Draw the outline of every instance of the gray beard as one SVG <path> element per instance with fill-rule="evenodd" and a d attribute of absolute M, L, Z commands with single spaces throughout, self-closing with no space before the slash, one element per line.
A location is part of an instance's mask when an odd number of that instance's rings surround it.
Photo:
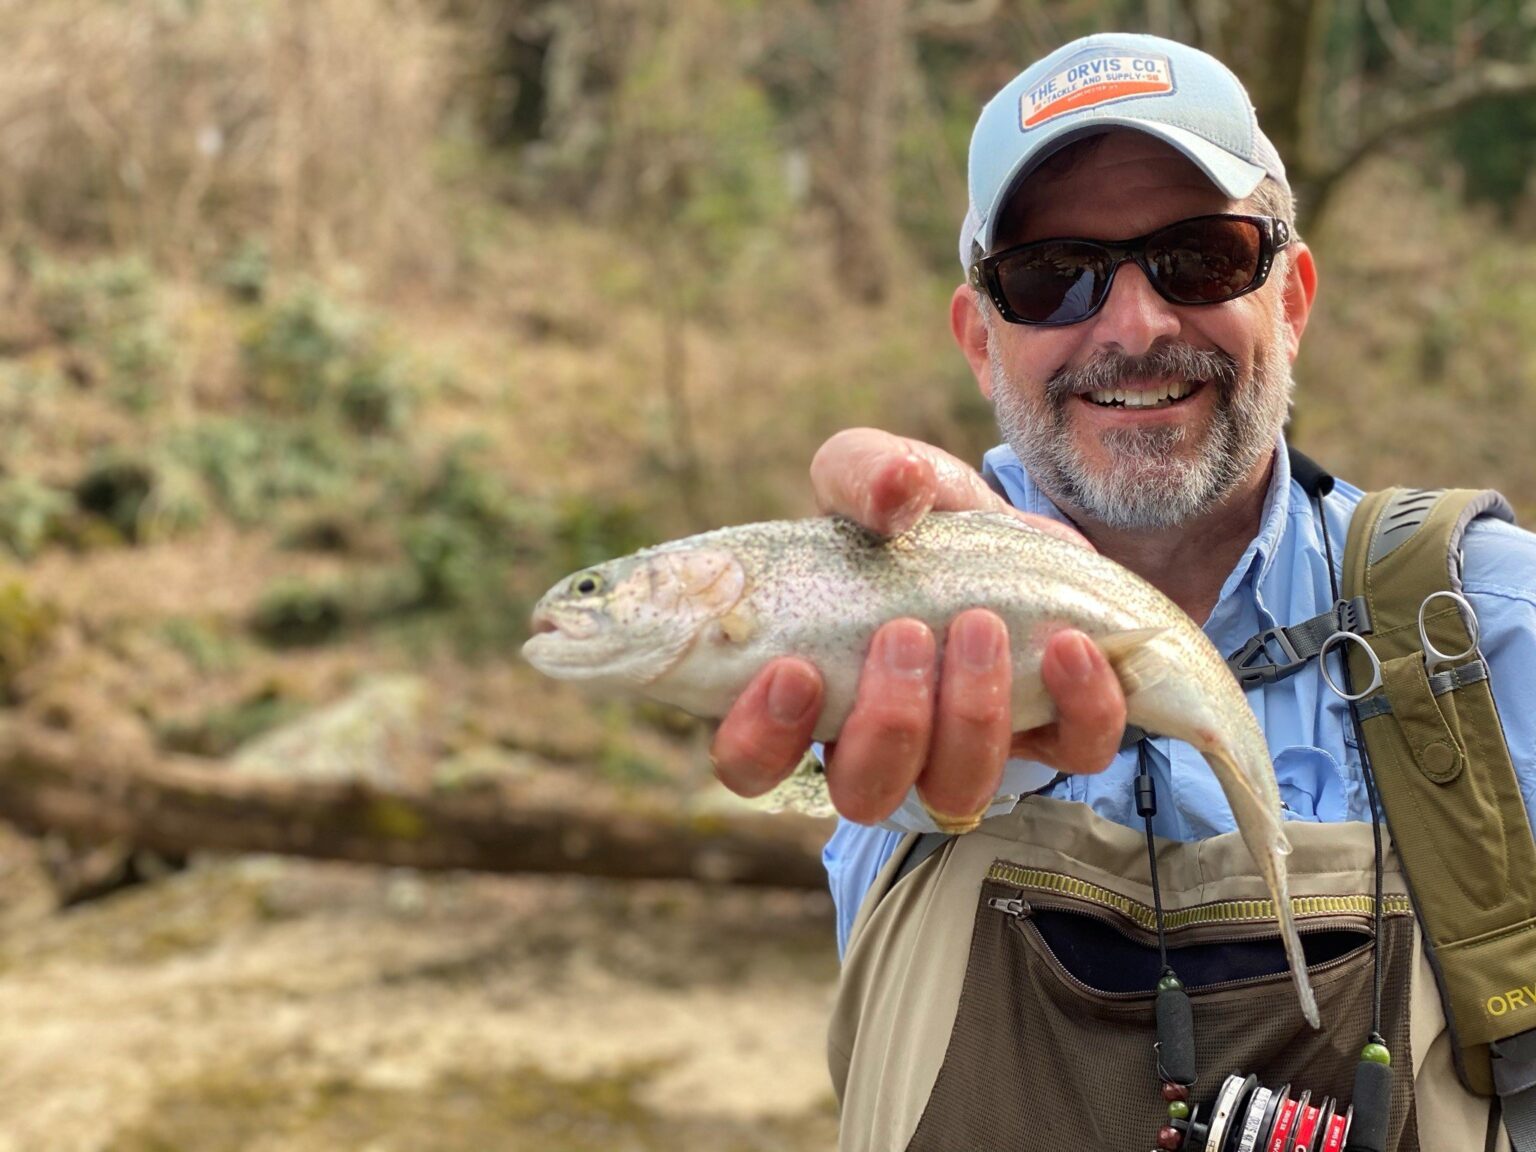
<path fill-rule="evenodd" d="M 994 408 L 999 429 L 1038 487 L 1055 501 L 1113 529 L 1132 531 L 1165 530 L 1184 524 L 1221 503 L 1274 447 L 1289 411 L 1293 387 L 1285 352 L 1283 316 L 1277 314 L 1271 342 L 1261 350 L 1249 381 L 1240 380 L 1236 361 L 1227 354 L 1178 344 L 1159 345 L 1138 358 L 1111 351 L 1078 369 L 1062 369 L 1047 382 L 1043 395 L 1010 379 L 997 353 L 998 342 L 990 341 Z M 1184 427 L 1129 428 L 1112 431 L 1103 441 L 1112 461 L 1107 469 L 1094 469 L 1083 459 L 1071 439 L 1067 405 L 1082 392 L 1116 387 L 1136 376 L 1199 380 L 1218 391 L 1211 428 L 1192 454 L 1178 455 L 1192 434 Z"/>

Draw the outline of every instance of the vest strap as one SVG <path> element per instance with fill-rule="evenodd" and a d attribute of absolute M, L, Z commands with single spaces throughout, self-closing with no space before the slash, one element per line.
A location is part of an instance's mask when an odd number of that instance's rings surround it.
<path fill-rule="evenodd" d="M 1251 638 L 1236 652 L 1227 658 L 1228 665 L 1244 688 L 1273 683 L 1297 672 L 1320 653 L 1328 637 L 1340 631 L 1363 635 L 1372 631 L 1367 598 L 1362 594 L 1347 600 L 1341 600 L 1330 609 L 1298 624 L 1265 629 Z"/>
<path fill-rule="evenodd" d="M 1536 1029 L 1490 1044 L 1490 1053 L 1493 1081 L 1499 1098 L 1505 1125 L 1513 1152 L 1532 1152 L 1536 1147 Z"/>

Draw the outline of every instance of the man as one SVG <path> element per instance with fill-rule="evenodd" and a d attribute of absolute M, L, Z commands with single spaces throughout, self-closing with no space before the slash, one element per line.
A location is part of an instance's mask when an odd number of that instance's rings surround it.
<path fill-rule="evenodd" d="M 1074 42 L 1028 68 L 983 109 L 973 136 L 961 259 L 968 276 L 951 298 L 951 331 L 997 415 L 1005 444 L 987 454 L 983 475 L 934 448 L 864 428 L 831 438 L 811 466 L 820 506 L 896 534 L 931 509 L 1007 508 L 1037 528 L 1074 535 L 1149 580 L 1201 624 L 1221 651 L 1231 653 L 1263 629 L 1309 619 L 1332 604 L 1326 558 L 1339 559 L 1359 491 L 1342 484 L 1315 505 L 1292 476 L 1282 435 L 1292 391 L 1290 372 L 1317 293 L 1318 269 L 1299 236 L 1283 165 L 1258 127 L 1240 82 L 1210 56 L 1152 36 L 1104 35 Z M 1060 957 L 1114 953 L 1120 940 L 1087 935 L 1089 919 L 1148 902 L 1133 777 L 1145 768 L 1157 787 L 1151 829 L 1179 846 L 1158 855 L 1162 906 L 1202 907 L 1255 894 L 1227 804 L 1205 762 L 1186 746 L 1155 737 L 1121 750 L 1125 700 L 1101 652 L 1080 632 L 1054 635 L 1042 671 L 1059 716 L 1048 728 L 1012 733 L 1005 625 L 979 608 L 950 622 L 941 664 L 934 635 L 914 620 L 889 622 L 875 637 L 854 709 L 826 760 L 829 791 L 844 819 L 825 852 L 848 966 L 830 1047 L 847 1148 L 994 1147 L 1034 1131 L 1039 1146 L 1128 1147 L 1126 1133 L 1161 1108 L 1144 1035 L 1125 1048 L 1118 997 L 1151 984 L 1104 990 L 1116 973 L 1083 975 Z M 1249 691 L 1268 738 L 1297 851 L 1291 865 L 1301 891 L 1371 891 L 1370 808 L 1347 708 L 1313 669 Z M 1388 975 L 1387 1033 L 1398 1065 L 1391 1147 L 1483 1147 L 1488 1108 L 1457 1086 L 1430 976 L 1412 950 L 1410 916 L 1376 945 Z M 1517 696 L 1536 669 L 1536 539 L 1501 522 L 1477 521 L 1465 537 L 1465 592 L 1479 619 L 1495 695 L 1527 808 L 1536 802 L 1536 713 Z M 809 740 L 823 692 L 817 671 L 789 658 L 764 669 L 722 724 L 713 749 L 721 780 L 744 795 L 765 791 L 790 770 Z M 1350 991 L 1323 992 L 1326 1053 L 1288 1022 L 1269 1038 L 1250 1036 L 1291 1009 L 1256 992 L 1243 1006 L 1196 1005 L 1208 1090 L 1245 1061 L 1274 1070 L 1352 1069 L 1359 1038 L 1340 1022 L 1369 1012 L 1370 980 Z M 1024 935 L 994 934 L 985 899 L 1000 860 L 1017 862 L 1016 875 L 1067 877 L 1069 890 L 1105 893 L 1098 908 L 1061 905 L 1050 929 L 1039 915 Z M 976 823 L 982 828 L 899 881 L 904 834 Z M 1230 974 L 1261 987 L 1274 962 Z M 1073 1074 L 1052 1078 L 1042 1069 L 1086 1057 Z M 1172 1139 L 1151 1128 L 1141 1147 Z"/>

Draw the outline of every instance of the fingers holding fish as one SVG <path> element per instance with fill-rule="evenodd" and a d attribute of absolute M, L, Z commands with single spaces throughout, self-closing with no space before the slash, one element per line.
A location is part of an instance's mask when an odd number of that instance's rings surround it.
<path fill-rule="evenodd" d="M 810 472 L 817 503 L 822 511 L 845 516 L 882 535 L 897 535 L 912 527 L 934 504 L 937 494 L 937 482 L 932 465 L 903 438 L 876 429 L 860 428 L 839 432 L 824 443 L 812 461 Z"/>
<path fill-rule="evenodd" d="M 960 831 L 973 827 L 998 792 L 1011 740 L 1010 703 L 1012 672 L 1006 625 L 995 613 L 977 608 L 957 615 L 947 631 L 930 759 L 916 780 L 919 798 L 941 829 Z"/>
<path fill-rule="evenodd" d="M 814 726 L 822 708 L 825 692 L 821 674 L 808 662 L 795 658 L 781 658 L 766 665 L 732 706 L 719 727 L 710 752 L 717 777 L 728 789 L 744 797 L 755 797 L 768 792 L 792 772 L 811 743 Z"/>
<path fill-rule="evenodd" d="M 936 645 L 932 631 L 923 623 L 909 618 L 888 622 L 876 632 L 860 675 L 856 699 L 827 765 L 827 788 L 836 811 L 854 822 L 871 824 L 891 816 L 916 781 L 928 758 L 936 690 Z"/>
<path fill-rule="evenodd" d="M 936 446 L 872 428 L 856 428 L 837 433 L 822 445 L 811 465 L 812 484 L 820 511 L 851 518 L 879 535 L 897 535 L 911 528 L 930 511 L 999 511 L 1028 526 L 1090 549 L 1088 541 L 1070 526 L 1050 518 L 1018 511 L 1001 498 L 974 468 Z"/>
<path fill-rule="evenodd" d="M 1102 652 L 1086 635 L 1071 629 L 1054 634 L 1046 647 L 1041 666 L 1041 678 L 1056 707 L 1057 719 L 1052 723 L 1014 736 L 1013 753 L 1069 773 L 1088 774 L 1103 771 L 1116 756 L 1126 723 L 1126 703 L 1118 678 Z"/>
<path fill-rule="evenodd" d="M 860 428 L 839 432 L 824 443 L 811 464 L 812 484 L 820 510 L 851 518 L 877 534 L 889 536 L 907 531 L 932 509 L 1014 511 L 985 482 L 976 471 L 942 449 L 876 429 Z"/>

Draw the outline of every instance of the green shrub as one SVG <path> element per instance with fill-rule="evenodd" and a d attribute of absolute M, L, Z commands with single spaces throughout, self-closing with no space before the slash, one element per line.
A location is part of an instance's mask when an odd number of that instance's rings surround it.
<path fill-rule="evenodd" d="M 135 544 L 173 537 L 199 526 L 206 516 L 207 502 L 198 476 L 169 453 L 145 454 L 120 449 L 99 455 L 76 483 L 73 495 L 80 511 L 101 519 L 126 542 Z"/>
<path fill-rule="evenodd" d="M 365 435 L 382 434 L 399 432 L 405 427 L 414 405 L 414 392 L 407 382 L 404 365 L 375 351 L 351 365 L 338 384 L 336 399 L 341 418 L 350 429 Z"/>
<path fill-rule="evenodd" d="M 77 509 L 72 493 L 47 485 L 31 477 L 13 477 L 0 480 L 0 542 L 21 560 L 28 560 L 34 557 L 49 543 L 64 537 L 67 520 Z"/>
<path fill-rule="evenodd" d="M 348 621 L 348 603 L 345 589 L 335 585 L 320 587 L 298 578 L 285 578 L 273 586 L 261 597 L 251 620 L 251 629 L 265 641 L 279 647 L 298 647 L 322 644 L 336 638 Z"/>
<path fill-rule="evenodd" d="M 418 579 L 423 607 L 505 606 L 509 603 L 508 571 L 516 561 L 529 556 L 529 523 L 536 518 L 524 500 L 513 492 L 489 458 L 490 447 L 472 437 L 449 446 L 424 483 L 403 501 L 409 512 L 400 526 L 400 541 Z"/>
<path fill-rule="evenodd" d="M 75 349 L 71 360 L 85 370 L 76 383 L 92 384 L 98 374 L 106 376 L 112 398 L 136 413 L 148 411 L 162 393 L 164 381 L 174 359 L 174 345 L 158 316 L 154 276 L 149 266 L 137 257 L 111 258 L 75 263 L 38 256 L 33 259 L 32 305 L 39 319 L 63 342 Z"/>
<path fill-rule="evenodd" d="M 153 278 L 147 263 L 136 257 L 102 259 L 83 263 L 70 263 L 39 257 L 34 268 L 33 299 L 39 318 L 62 340 L 69 342 L 99 339 L 114 330 L 146 322 L 153 314 Z"/>
<path fill-rule="evenodd" d="M 171 436 L 167 452 L 202 478 L 220 507 L 235 521 L 246 525 L 263 522 L 286 502 L 333 497 L 344 490 L 355 476 L 354 463 L 345 445 L 332 429 L 313 424 L 297 424 L 260 416 L 218 418 L 201 421 Z"/>
<path fill-rule="evenodd" d="M 332 415 L 353 431 L 366 435 L 397 431 L 403 427 L 415 401 L 405 368 L 394 351 L 386 345 L 376 324 L 338 304 L 314 285 L 306 285 L 265 307 L 242 343 L 251 396 L 271 411 L 285 415 Z"/>
<path fill-rule="evenodd" d="M 163 391 L 163 382 L 173 360 L 170 340 L 161 325 L 152 319 L 106 333 L 104 355 L 112 378 L 112 395 L 120 404 L 134 412 L 143 413 L 152 409 Z"/>
<path fill-rule="evenodd" d="M 265 244 L 257 240 L 248 239 L 229 256 L 218 270 L 217 279 L 220 286 L 238 303 L 257 304 L 265 298 L 271 271 L 269 253 Z"/>

